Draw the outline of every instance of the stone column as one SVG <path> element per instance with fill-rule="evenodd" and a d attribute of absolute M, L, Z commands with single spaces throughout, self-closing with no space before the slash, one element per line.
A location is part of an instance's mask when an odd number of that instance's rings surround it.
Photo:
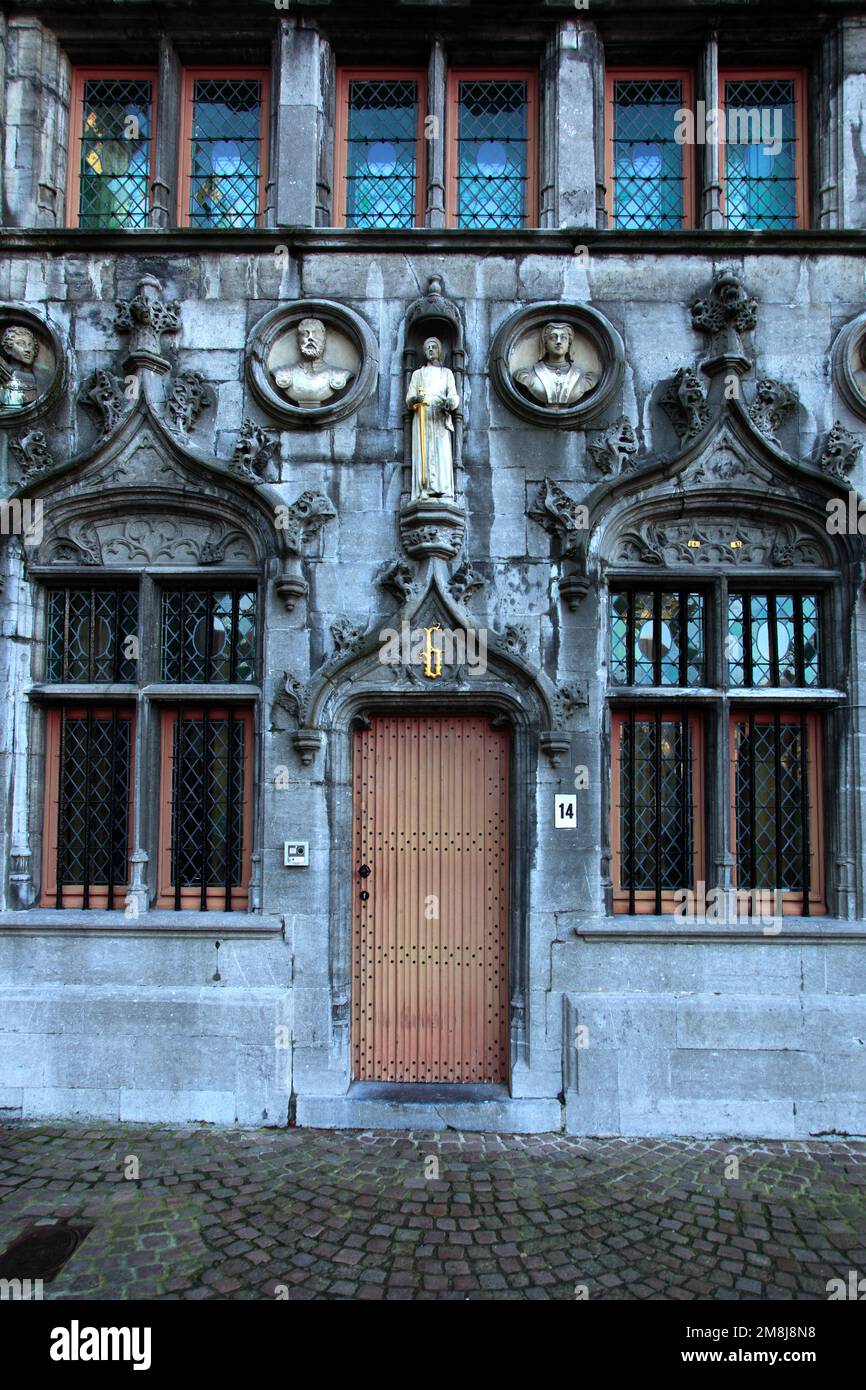
<path fill-rule="evenodd" d="M 722 229 L 725 225 L 721 204 L 720 151 L 718 143 L 696 143 L 695 152 L 696 172 L 701 193 L 699 226 L 709 230 Z M 703 112 L 716 108 L 718 101 L 719 71 L 718 62 L 718 38 L 716 32 L 711 32 L 707 40 L 699 67 L 699 82 L 698 99 L 706 104 L 698 109 L 695 134 L 697 140 L 706 124 Z"/>
<path fill-rule="evenodd" d="M 4 225 L 27 227 L 64 226 L 69 134 L 71 72 L 69 62 L 53 35 L 36 18 L 10 18 L 6 28 L 5 100 L 3 203 L 2 213 Z"/>
<path fill-rule="evenodd" d="M 157 120 L 155 132 L 151 211 L 150 222 L 153 227 L 164 229 L 176 226 L 179 220 L 179 132 L 181 124 L 181 66 L 173 45 L 165 35 L 160 35 L 157 80 Z"/>
<path fill-rule="evenodd" d="M 446 226 L 445 187 L 446 88 L 447 72 L 446 53 L 441 39 L 435 38 L 432 44 L 428 66 L 427 85 L 427 103 L 425 129 L 425 148 L 427 160 L 425 226 L 440 228 Z"/>
<path fill-rule="evenodd" d="M 542 70 L 540 177 L 542 227 L 604 225 L 604 159 L 603 155 L 604 73 L 603 48 L 594 23 L 571 19 L 561 22 L 547 47 Z"/>
<path fill-rule="evenodd" d="M 274 225 L 311 227 L 329 221 L 331 216 L 331 170 L 333 166 L 333 140 L 332 123 L 324 109 L 331 61 L 329 48 L 315 27 L 305 20 L 281 18 L 275 42 L 274 70 L 275 88 L 272 99 L 275 114 L 269 176 L 274 186 L 268 201 Z"/>
<path fill-rule="evenodd" d="M 812 144 L 815 154 L 814 196 L 817 226 L 822 229 L 839 228 L 839 183 L 841 159 L 841 137 L 839 117 L 840 99 L 840 39 L 838 28 L 825 35 L 822 40 L 809 95 L 809 109 Z"/>
<path fill-rule="evenodd" d="M 840 60 L 839 126 L 842 136 L 839 202 L 839 222 L 844 228 L 858 229 L 866 226 L 866 17 L 848 16 L 841 20 L 839 27 L 840 43 Z"/>

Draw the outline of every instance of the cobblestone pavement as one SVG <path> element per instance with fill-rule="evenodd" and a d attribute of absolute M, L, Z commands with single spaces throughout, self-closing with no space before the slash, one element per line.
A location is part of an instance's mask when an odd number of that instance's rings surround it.
<path fill-rule="evenodd" d="M 375 1132 L 185 1130 L 143 1127 L 50 1127 L 14 1123 L 0 1128 L 0 1251 L 35 1220 L 92 1224 L 91 1232 L 45 1291 L 46 1298 L 333 1299 L 827 1299 L 826 1280 L 866 1270 L 866 1143 L 645 1140 L 585 1140 L 557 1135 L 525 1136 Z"/>

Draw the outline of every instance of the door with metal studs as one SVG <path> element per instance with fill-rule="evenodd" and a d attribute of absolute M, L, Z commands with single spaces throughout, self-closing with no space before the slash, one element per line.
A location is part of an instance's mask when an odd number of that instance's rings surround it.
<path fill-rule="evenodd" d="M 450 716 L 375 716 L 353 735 L 353 1073 L 356 1079 L 410 1083 L 504 1082 L 507 1078 L 508 836 L 509 731 L 484 715 Z"/>

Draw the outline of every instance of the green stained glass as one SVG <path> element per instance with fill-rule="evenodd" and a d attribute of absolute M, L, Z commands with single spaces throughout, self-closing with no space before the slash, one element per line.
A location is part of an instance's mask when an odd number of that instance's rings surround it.
<path fill-rule="evenodd" d="M 611 682 L 616 685 L 626 685 L 628 681 L 628 671 L 627 650 L 628 614 L 630 595 L 626 592 L 613 593 L 611 600 Z"/>
<path fill-rule="evenodd" d="M 791 79 L 734 79 L 725 81 L 725 209 L 728 227 L 732 229 L 791 229 L 797 227 L 797 132 L 795 84 Z"/>
<path fill-rule="evenodd" d="M 147 78 L 91 78 L 84 82 L 81 133 L 80 193 L 78 221 L 82 228 L 137 228 L 147 226 L 149 213 L 152 124 L 152 83 Z"/>
<path fill-rule="evenodd" d="M 356 227 L 404 228 L 414 226 L 416 219 L 418 84 L 415 80 L 366 79 L 350 81 L 348 95 L 346 225 Z"/>
<path fill-rule="evenodd" d="M 685 184 L 684 146 L 676 142 L 677 114 L 683 107 L 682 81 L 676 79 L 614 80 L 613 89 L 613 186 L 614 226 L 618 228 L 675 229 L 683 226 L 685 218 L 684 192 Z"/>
<path fill-rule="evenodd" d="M 494 229 L 520 228 L 527 225 L 528 138 L 527 82 L 519 79 L 474 79 L 460 81 L 458 93 L 457 218 L 459 227 Z"/>
<path fill-rule="evenodd" d="M 728 600 L 727 660 L 729 685 L 740 687 L 800 687 L 817 686 L 820 682 L 819 657 L 819 607 L 816 595 L 788 593 L 731 593 Z"/>
<path fill-rule="evenodd" d="M 697 686 L 704 683 L 705 658 L 704 645 L 704 597 L 698 592 L 615 590 L 611 597 L 610 632 L 611 683 L 615 685 L 658 686 Z"/>
<path fill-rule="evenodd" d="M 256 226 L 259 212 L 259 188 L 261 169 L 261 81 L 255 78 L 207 78 L 194 80 L 191 149 L 191 171 L 189 201 L 189 217 L 192 225 L 223 228 Z"/>

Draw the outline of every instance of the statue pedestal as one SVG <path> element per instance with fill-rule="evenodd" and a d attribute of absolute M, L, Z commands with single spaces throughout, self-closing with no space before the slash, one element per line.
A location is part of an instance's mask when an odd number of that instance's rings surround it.
<path fill-rule="evenodd" d="M 416 557 L 439 557 L 447 560 L 453 558 L 462 548 L 465 531 L 465 510 L 454 502 L 433 498 L 419 498 L 409 503 L 400 510 L 401 541 L 408 555 Z"/>

